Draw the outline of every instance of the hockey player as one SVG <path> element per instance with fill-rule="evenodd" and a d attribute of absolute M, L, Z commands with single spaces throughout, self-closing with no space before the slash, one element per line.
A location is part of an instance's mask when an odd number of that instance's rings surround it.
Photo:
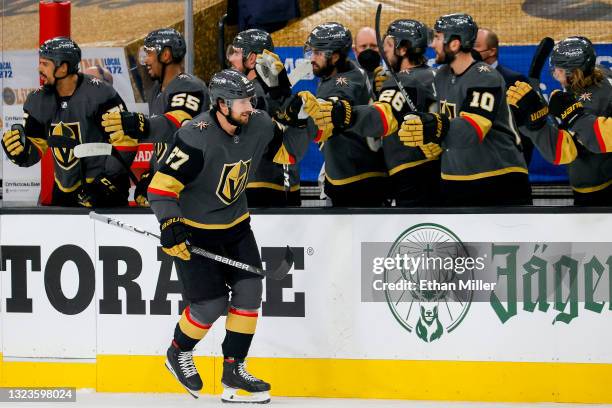
<path fill-rule="evenodd" d="M 154 152 L 150 161 L 150 170 L 142 175 L 135 189 L 134 198 L 139 206 L 148 206 L 146 191 L 152 176 L 167 153 L 168 146 L 172 143 L 173 133 L 187 121 L 209 108 L 209 99 L 205 83 L 195 76 L 183 72 L 182 62 L 186 53 L 186 45 L 183 36 L 173 28 L 153 30 L 144 39 L 144 58 L 142 62 L 147 68 L 148 73 L 155 82 L 147 98 L 149 109 L 149 118 L 140 113 L 124 112 L 105 115 L 103 125 L 107 131 L 113 132 L 113 137 L 120 137 L 124 133 L 133 135 L 141 142 L 154 142 Z"/>
<path fill-rule="evenodd" d="M 440 146 L 432 143 L 426 146 L 412 147 L 404 146 L 397 135 L 397 131 L 405 116 L 410 110 L 394 79 L 388 79 L 383 85 L 377 101 L 372 105 L 354 106 L 352 110 L 351 126 L 347 128 L 347 134 L 353 134 L 362 137 L 382 137 L 382 146 L 389 175 L 389 198 L 394 199 L 397 206 L 433 205 L 437 203 L 440 180 Z M 429 43 L 429 30 L 425 25 L 415 20 L 401 19 L 389 24 L 384 41 L 384 52 L 393 70 L 397 73 L 400 81 L 419 111 L 427 112 L 435 106 L 435 93 L 433 88 L 434 70 L 427 66 L 424 54 Z M 342 126 L 338 110 L 343 108 L 336 103 L 329 111 L 329 117 L 338 119 L 336 124 Z"/>
<path fill-rule="evenodd" d="M 274 46 L 270 34 L 260 29 L 249 29 L 237 34 L 228 50 L 228 60 L 233 68 L 243 73 L 254 82 L 259 109 L 266 110 L 270 116 L 275 116 L 283 103 L 291 94 L 290 84 L 284 66 L 274 51 Z M 263 157 L 258 168 L 254 172 L 247 185 L 246 193 L 248 201 L 250 207 L 270 207 L 297 206 L 301 205 L 299 168 L 296 164 L 282 165 L 274 162 L 271 158 Z M 294 123 L 289 127 L 278 122 L 275 131 L 281 133 L 286 131 L 295 132 L 300 132 L 296 127 L 302 128 L 301 132 L 306 132 L 304 121 Z M 302 159 L 308 148 L 308 139 L 303 137 L 304 144 L 294 159 L 294 163 Z"/>
<path fill-rule="evenodd" d="M 125 105 L 115 90 L 109 84 L 96 78 L 78 73 L 78 66 L 81 60 L 81 50 L 75 42 L 65 37 L 57 37 L 46 41 L 39 47 L 39 74 L 44 86 L 29 94 L 24 105 L 24 128 L 6 131 L 2 139 L 2 145 L 9 159 L 18 166 L 29 167 L 40 160 L 48 148 L 52 149 L 55 178 L 51 204 L 59 206 L 73 206 L 102 207 L 127 205 L 129 182 L 126 167 L 133 160 L 138 143 L 126 134 L 113 140 L 113 146 L 120 150 L 123 158 L 123 164 L 113 156 L 102 156 L 79 159 L 74 156 L 73 149 L 77 144 L 95 142 L 107 142 L 109 137 L 100 125 L 101 117 L 108 112 L 119 112 L 125 109 Z"/>
<path fill-rule="evenodd" d="M 547 160 L 554 164 L 568 164 L 569 178 L 574 194 L 574 202 L 578 205 L 610 205 L 612 201 L 612 155 L 608 153 L 607 144 L 610 140 L 610 121 L 606 118 L 612 115 L 612 86 L 600 69 L 595 66 L 596 55 L 591 42 L 583 37 L 570 37 L 557 43 L 553 49 L 550 60 L 554 76 L 567 92 L 554 92 L 550 99 L 550 113 L 557 118 L 557 123 L 547 122 L 548 106 L 527 83 L 518 82 L 508 90 L 508 103 L 513 107 L 517 121 L 527 136 L 531 138 L 538 149 Z"/>
<path fill-rule="evenodd" d="M 304 102 L 305 111 L 315 120 L 319 128 L 315 141 L 321 143 L 325 161 L 325 177 L 324 190 L 334 206 L 349 206 L 374 207 L 381 206 L 384 198 L 387 173 L 382 152 L 377 146 L 370 147 L 366 140 L 344 133 L 352 123 L 350 114 L 352 106 L 368 104 L 371 99 L 367 76 L 347 58 L 352 44 L 351 32 L 339 23 L 332 22 L 318 25 L 310 34 L 305 45 L 305 58 L 310 59 L 314 75 L 320 78 L 316 97 L 306 91 L 298 93 Z M 337 127 L 329 119 L 329 112 L 334 106 L 338 116 Z"/>
<path fill-rule="evenodd" d="M 212 76 L 209 88 L 213 108 L 193 119 L 191 123 L 179 129 L 169 155 L 150 183 L 148 195 L 151 206 L 161 225 L 161 242 L 163 250 L 175 258 L 175 263 L 183 289 L 183 297 L 190 302 L 175 329 L 173 341 L 167 352 L 167 367 L 192 395 L 196 396 L 203 384 L 193 362 L 192 351 L 217 319 L 229 307 L 226 323 L 226 335 L 222 345 L 224 358 L 222 382 L 225 389 L 222 399 L 228 403 L 241 400 L 236 390 L 243 390 L 252 393 L 250 401 L 269 402 L 269 384 L 249 374 L 246 370 L 245 360 L 255 331 L 262 293 L 262 277 L 189 253 L 190 243 L 217 253 L 224 254 L 240 262 L 261 267 L 261 260 L 251 227 L 247 203 L 244 193 L 250 171 L 257 167 L 264 152 L 279 163 L 288 163 L 290 152 L 286 139 L 278 140 L 274 130 L 274 124 L 267 113 L 253 108 L 256 102 L 254 85 L 243 74 L 229 68 Z"/>
<path fill-rule="evenodd" d="M 440 113 L 417 112 L 402 123 L 398 136 L 407 146 L 420 146 L 432 143 L 440 144 L 443 150 L 441 162 L 441 187 L 444 203 L 448 205 L 471 205 L 476 206 L 529 204 L 531 200 L 526 164 L 517 146 L 519 140 L 510 115 L 510 110 L 506 102 L 504 81 L 500 74 L 485 63 L 475 61 L 471 53 L 478 29 L 471 16 L 464 14 L 453 14 L 440 17 L 434 25 L 435 34 L 432 45 L 436 53 L 436 62 L 444 65 L 438 70 L 434 82 Z"/>

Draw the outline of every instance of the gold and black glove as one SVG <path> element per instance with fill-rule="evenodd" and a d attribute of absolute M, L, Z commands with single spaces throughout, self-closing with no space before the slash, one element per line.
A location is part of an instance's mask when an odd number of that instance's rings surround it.
<path fill-rule="evenodd" d="M 160 228 L 161 232 L 160 241 L 162 246 L 162 250 L 170 256 L 174 256 L 186 261 L 190 260 L 191 256 L 188 246 L 189 244 L 188 239 L 189 237 L 182 217 L 172 217 L 162 220 L 160 223 Z"/>
<path fill-rule="evenodd" d="M 148 207 L 150 206 L 147 195 L 147 190 L 152 178 L 150 172 L 147 172 L 142 174 L 138 182 L 135 187 L 134 196 L 135 201 L 139 207 Z"/>
<path fill-rule="evenodd" d="M 274 114 L 274 118 L 280 123 L 289 126 L 302 128 L 306 126 L 306 118 L 300 118 L 300 111 L 302 110 L 303 104 L 302 98 L 296 94 L 291 96 L 285 100 L 281 107 Z"/>
<path fill-rule="evenodd" d="M 21 165 L 26 162 L 31 145 L 27 138 L 26 138 L 24 129 L 22 125 L 17 124 L 12 126 L 11 130 L 6 131 L 3 135 L 2 140 L 2 146 L 8 158 L 17 165 Z"/>
<path fill-rule="evenodd" d="M 429 113 L 413 112 L 405 117 L 403 122 L 398 132 L 398 136 L 403 144 L 409 147 L 419 147 L 431 143 L 440 144 L 442 140 L 446 135 L 450 126 L 450 122 L 447 116 L 434 113 Z"/>
<path fill-rule="evenodd" d="M 576 100 L 575 96 L 572 94 L 567 92 L 563 92 L 559 90 L 555 90 L 550 94 L 549 105 L 550 113 L 561 122 L 561 126 L 565 129 L 569 129 L 575 120 L 584 114 L 584 107 L 582 102 Z"/>
<path fill-rule="evenodd" d="M 519 126 L 525 126 L 531 130 L 539 130 L 545 125 L 549 110 L 545 102 L 539 94 L 526 82 L 516 81 L 514 85 L 510 86 L 506 95 L 506 99 L 512 110 L 515 120 Z"/>
<path fill-rule="evenodd" d="M 324 142 L 331 136 L 334 128 L 331 118 L 332 103 L 321 99 L 317 99 L 313 94 L 308 91 L 303 91 L 298 93 L 303 102 L 303 107 L 306 114 L 312 118 L 318 128 L 318 134 L 315 141 L 319 143 Z"/>
<path fill-rule="evenodd" d="M 374 71 L 374 90 L 376 95 L 379 95 L 383 86 L 383 85 L 389 78 L 387 71 L 385 71 L 383 67 L 379 65 Z"/>
<path fill-rule="evenodd" d="M 108 112 L 103 115 L 101 123 L 105 132 L 110 133 L 110 142 L 113 144 L 119 143 L 128 136 L 134 139 L 144 139 L 149 133 L 149 121 L 143 113 L 127 112 Z"/>
<path fill-rule="evenodd" d="M 82 186 L 78 196 L 79 205 L 90 208 L 127 206 L 128 190 L 127 180 L 120 180 L 100 173 L 92 182 Z"/>

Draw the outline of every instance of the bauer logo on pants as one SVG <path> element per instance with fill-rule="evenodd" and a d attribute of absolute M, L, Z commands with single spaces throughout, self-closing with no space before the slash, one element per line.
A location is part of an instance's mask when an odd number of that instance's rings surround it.
<path fill-rule="evenodd" d="M 217 195 L 224 203 L 228 205 L 234 202 L 244 190 L 246 186 L 248 178 L 251 161 L 250 159 L 245 162 L 241 160 L 238 162 L 229 164 L 225 164 L 221 172 L 220 178 L 217 190 Z"/>

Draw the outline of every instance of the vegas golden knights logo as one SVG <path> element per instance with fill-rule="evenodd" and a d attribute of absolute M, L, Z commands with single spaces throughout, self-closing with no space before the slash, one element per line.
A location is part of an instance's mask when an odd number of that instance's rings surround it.
<path fill-rule="evenodd" d="M 456 105 L 457 104 L 448 102 L 445 100 L 441 100 L 440 103 L 440 112 L 441 114 L 445 114 L 449 119 L 453 119 L 457 117 L 457 114 Z"/>
<path fill-rule="evenodd" d="M 164 156 L 166 152 L 168 147 L 166 143 L 155 143 L 154 146 L 155 154 L 158 162 L 162 161 L 161 160 Z"/>
<path fill-rule="evenodd" d="M 81 143 L 80 130 L 80 126 L 78 122 L 72 123 L 66 123 L 60 122 L 56 124 L 51 123 L 51 135 L 48 137 L 59 137 L 75 139 L 77 144 Z M 69 170 L 79 162 L 78 158 L 74 156 L 74 151 L 72 147 L 52 147 L 52 153 L 59 166 L 65 170 Z"/>
<path fill-rule="evenodd" d="M 245 189 L 247 184 L 251 162 L 250 158 L 247 162 L 241 161 L 230 164 L 225 164 L 222 170 L 216 194 L 224 203 L 229 205 L 235 201 Z"/>

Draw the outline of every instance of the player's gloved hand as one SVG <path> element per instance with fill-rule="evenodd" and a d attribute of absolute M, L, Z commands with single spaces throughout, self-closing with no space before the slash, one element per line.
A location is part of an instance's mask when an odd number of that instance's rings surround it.
<path fill-rule="evenodd" d="M 152 178 L 150 172 L 147 172 L 142 174 L 138 182 L 135 187 L 134 196 L 135 201 L 139 207 L 149 207 L 150 205 L 148 201 L 147 192 L 148 187 Z"/>
<path fill-rule="evenodd" d="M 123 206 L 127 205 L 127 191 L 121 189 L 113 178 L 104 174 L 99 174 L 92 182 L 82 186 L 80 191 L 78 194 L 78 200 L 80 205 L 90 208 L 95 207 L 110 207 Z"/>
<path fill-rule="evenodd" d="M 582 102 L 576 100 L 575 96 L 571 93 L 555 90 L 550 94 L 549 105 L 550 113 L 561 122 L 563 128 L 568 129 L 578 117 L 584 114 L 584 107 Z"/>
<path fill-rule="evenodd" d="M 419 146 L 419 147 L 424 154 L 427 159 L 435 159 L 439 157 L 442 153 L 443 151 L 439 144 L 433 143 L 429 143 L 424 145 Z"/>
<path fill-rule="evenodd" d="M 434 113 L 411 112 L 413 113 L 406 115 L 398 133 L 398 135 L 403 144 L 409 147 L 414 147 L 426 145 L 433 143 L 439 144 L 446 135 L 450 126 L 450 122 L 447 116 Z"/>
<path fill-rule="evenodd" d="M 326 101 L 321 99 L 317 99 L 313 94 L 308 91 L 302 91 L 297 94 L 302 98 L 304 111 L 313 119 L 319 130 L 315 141 L 320 143 L 325 141 L 333 134 L 333 126 L 331 116 L 332 105 L 330 101 Z"/>
<path fill-rule="evenodd" d="M 374 89 L 377 96 L 381 91 L 383 85 L 385 81 L 387 81 L 389 77 L 387 71 L 385 71 L 383 67 L 379 65 L 374 71 Z"/>
<path fill-rule="evenodd" d="M 275 87 L 279 85 L 279 75 L 285 68 L 278 55 L 268 50 L 264 49 L 262 54 L 257 54 L 255 69 L 258 75 L 268 87 Z"/>
<path fill-rule="evenodd" d="M 274 114 L 274 118 L 279 122 L 287 126 L 300 127 L 300 128 L 306 126 L 306 119 L 309 117 L 305 111 L 303 102 L 301 97 L 297 95 L 293 95 L 287 98 L 280 108 Z"/>
<path fill-rule="evenodd" d="M 510 106 L 513 112 L 515 120 L 519 126 L 525 126 L 531 130 L 539 130 L 545 125 L 548 113 L 548 107 L 545 102 L 538 93 L 534 91 L 532 87 L 527 82 L 516 81 L 514 85 L 510 86 L 506 95 L 507 102 Z"/>
<path fill-rule="evenodd" d="M 188 234 L 182 217 L 172 217 L 162 220 L 160 223 L 160 228 L 161 232 L 160 241 L 162 246 L 162 250 L 170 256 L 174 256 L 186 261 L 191 259 L 191 255 L 188 246 Z"/>
<path fill-rule="evenodd" d="M 11 127 L 11 130 L 6 131 L 3 135 L 2 140 L 2 146 L 8 158 L 15 164 L 20 165 L 24 163 L 27 159 L 28 152 L 31 147 L 30 143 L 25 135 L 25 131 L 22 125 L 16 124 Z"/>
<path fill-rule="evenodd" d="M 149 121 L 142 113 L 128 112 L 108 112 L 103 115 L 101 123 L 105 132 L 110 133 L 110 142 L 114 145 L 121 144 L 124 139 L 128 136 L 134 139 L 143 139 L 149 134 Z"/>

